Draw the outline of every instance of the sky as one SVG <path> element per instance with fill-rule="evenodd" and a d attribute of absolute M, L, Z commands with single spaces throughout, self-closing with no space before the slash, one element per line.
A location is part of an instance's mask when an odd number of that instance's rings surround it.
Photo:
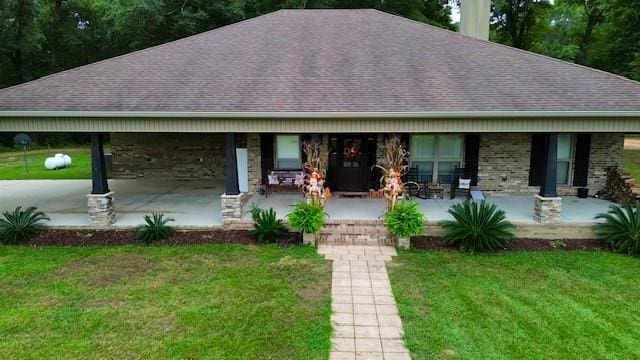
<path fill-rule="evenodd" d="M 458 7 L 457 6 L 453 6 L 452 11 L 451 17 L 453 22 L 459 22 L 460 20 L 460 11 Z"/>

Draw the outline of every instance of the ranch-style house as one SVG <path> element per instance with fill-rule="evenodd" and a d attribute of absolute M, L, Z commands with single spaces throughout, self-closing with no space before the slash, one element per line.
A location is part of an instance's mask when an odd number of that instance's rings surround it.
<path fill-rule="evenodd" d="M 154 47 L 54 74 L 20 85 L 0 90 L 0 132 L 84 132 L 92 134 L 93 188 L 88 197 L 91 220 L 97 225 L 110 224 L 117 212 L 117 193 L 110 192 L 103 147 L 104 134 L 110 134 L 112 179 L 204 179 L 224 182 L 221 210 L 225 223 L 241 219 L 251 197 L 279 195 L 269 192 L 270 175 L 285 177 L 301 168 L 304 156 L 300 146 L 305 139 L 316 138 L 328 155 L 327 185 L 334 194 L 364 194 L 379 187 L 379 176 L 373 166 L 381 161 L 384 140 L 397 135 L 409 149 L 411 175 L 415 181 L 440 187 L 446 196 L 461 169 L 471 181 L 471 188 L 488 197 L 515 196 L 535 198 L 533 215 L 539 223 L 557 222 L 564 197 L 577 195 L 579 190 L 593 195 L 604 187 L 608 168 L 621 164 L 624 133 L 640 132 L 640 83 L 616 75 L 489 42 L 488 13 L 482 7 L 463 14 L 460 34 L 375 10 L 283 10 Z"/>

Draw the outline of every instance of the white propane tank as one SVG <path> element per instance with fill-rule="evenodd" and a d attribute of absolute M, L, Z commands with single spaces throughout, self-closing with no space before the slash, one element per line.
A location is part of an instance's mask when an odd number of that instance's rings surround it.
<path fill-rule="evenodd" d="M 44 163 L 45 168 L 49 170 L 53 170 L 67 167 L 71 165 L 72 161 L 71 156 L 64 154 L 56 154 L 52 157 L 47 157 Z"/>
<path fill-rule="evenodd" d="M 69 167 L 72 163 L 72 159 L 69 155 L 65 154 L 64 153 L 63 159 L 64 167 Z"/>

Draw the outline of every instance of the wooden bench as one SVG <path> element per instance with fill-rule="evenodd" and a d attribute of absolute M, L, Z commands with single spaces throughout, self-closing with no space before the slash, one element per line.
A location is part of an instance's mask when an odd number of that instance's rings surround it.
<path fill-rule="evenodd" d="M 268 197 L 273 191 L 279 191 L 300 192 L 302 195 L 302 187 L 304 184 L 304 172 L 300 170 L 274 170 L 269 173 L 268 180 L 265 191 L 265 196 Z"/>

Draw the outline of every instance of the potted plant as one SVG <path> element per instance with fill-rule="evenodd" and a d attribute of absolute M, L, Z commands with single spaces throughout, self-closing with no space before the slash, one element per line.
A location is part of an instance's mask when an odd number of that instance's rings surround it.
<path fill-rule="evenodd" d="M 389 232 L 398 238 L 398 247 L 405 249 L 410 249 L 410 237 L 420 235 L 423 233 L 425 225 L 425 218 L 423 213 L 418 208 L 415 202 L 402 201 L 397 203 L 396 203 L 394 207 L 386 213 L 384 223 Z"/>
<path fill-rule="evenodd" d="M 324 225 L 325 219 L 325 213 L 321 206 L 315 202 L 309 202 L 303 201 L 294 205 L 292 212 L 287 216 L 291 226 L 294 230 L 299 231 L 303 234 L 303 244 L 309 244 L 316 245 L 316 234 L 321 230 Z"/>

